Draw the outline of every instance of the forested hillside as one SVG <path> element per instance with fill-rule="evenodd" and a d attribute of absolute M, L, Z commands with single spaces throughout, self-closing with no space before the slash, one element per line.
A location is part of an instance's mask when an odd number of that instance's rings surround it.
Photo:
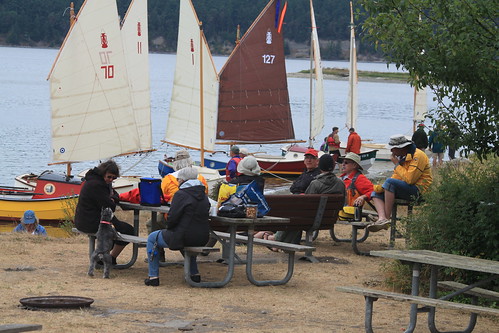
<path fill-rule="evenodd" d="M 69 27 L 69 0 L 1 0 L 0 5 L 0 43 L 7 45 L 40 46 L 59 47 Z M 192 0 L 201 21 L 213 52 L 217 54 L 229 53 L 236 37 L 236 28 L 239 24 L 243 34 L 269 0 Z M 343 59 L 346 55 L 345 49 L 349 38 L 349 0 L 316 0 L 314 3 L 323 59 Z M 158 52 L 174 52 L 176 46 L 179 0 L 148 0 L 150 50 Z M 288 0 L 288 8 L 285 19 L 285 31 L 287 52 L 290 53 L 300 45 L 308 44 L 310 32 L 309 0 Z M 374 53 L 373 48 L 363 44 L 361 38 L 358 38 L 358 51 L 361 56 Z M 131 0 L 117 0 L 120 14 L 123 18 Z M 74 0 L 75 10 L 79 10 L 85 0 Z M 286 1 L 281 0 L 281 6 Z"/>

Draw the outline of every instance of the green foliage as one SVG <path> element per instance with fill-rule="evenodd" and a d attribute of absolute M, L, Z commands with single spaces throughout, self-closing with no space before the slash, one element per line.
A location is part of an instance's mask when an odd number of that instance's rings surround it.
<path fill-rule="evenodd" d="M 498 105 L 499 67 L 497 59 L 499 47 L 498 27 L 499 5 L 496 0 L 469 1 L 465 0 L 409 0 L 360 0 L 366 19 L 363 25 L 363 30 L 371 41 L 377 45 L 384 53 L 387 61 L 406 68 L 411 74 L 411 84 L 420 87 L 429 86 L 437 97 L 440 106 L 432 112 L 432 118 L 440 123 L 449 127 L 457 125 L 461 131 L 454 137 L 447 135 L 443 141 L 448 144 L 454 142 L 467 154 L 475 151 L 480 159 L 485 158 L 491 153 L 499 157 L 498 118 Z"/>
<path fill-rule="evenodd" d="M 431 189 L 424 197 L 424 202 L 407 221 L 407 228 L 410 241 L 410 247 L 414 249 L 425 249 L 448 253 L 493 260 L 499 260 L 499 226 L 498 222 L 499 206 L 499 158 L 489 156 L 485 164 L 476 159 L 472 159 L 470 163 L 463 163 L 459 164 L 449 163 L 439 169 L 438 176 L 432 185 Z M 467 283 L 476 279 L 478 273 L 446 269 L 445 274 L 456 276 Z"/>
<path fill-rule="evenodd" d="M 75 212 L 78 201 L 78 197 L 77 196 L 73 196 L 68 199 L 68 200 L 63 202 L 64 219 L 62 220 L 60 224 L 60 228 L 65 231 L 69 236 L 74 235 L 73 231 L 71 230 L 75 227 L 74 220 Z"/>

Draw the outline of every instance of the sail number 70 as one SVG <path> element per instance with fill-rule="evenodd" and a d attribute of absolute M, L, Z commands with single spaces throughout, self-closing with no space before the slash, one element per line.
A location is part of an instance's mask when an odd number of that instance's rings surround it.
<path fill-rule="evenodd" d="M 262 55 L 264 65 L 265 64 L 272 64 L 274 63 L 275 55 L 271 55 L 266 54 Z"/>

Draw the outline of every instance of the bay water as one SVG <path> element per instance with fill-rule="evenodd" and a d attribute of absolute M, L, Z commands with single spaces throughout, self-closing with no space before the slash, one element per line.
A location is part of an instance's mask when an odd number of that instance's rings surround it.
<path fill-rule="evenodd" d="M 21 174 L 32 172 L 37 174 L 45 170 L 66 171 L 65 165 L 48 165 L 51 161 L 49 84 L 46 79 L 57 54 L 58 49 L 0 47 L 0 184 L 10 186 L 14 185 L 14 177 Z M 370 139 L 377 143 L 386 143 L 391 135 L 399 133 L 412 135 L 413 89 L 408 83 L 394 83 L 386 82 L 358 82 L 358 104 L 359 112 L 356 129 L 363 139 Z M 175 54 L 150 54 L 151 108 L 153 147 L 158 151 L 145 155 L 116 158 L 123 175 L 158 177 L 157 163 L 165 154 L 172 155 L 177 148 L 161 143 L 165 133 L 172 88 L 175 63 Z M 325 125 L 314 146 L 318 149 L 323 138 L 329 134 L 333 126 L 339 126 L 341 142 L 346 142 L 349 130 L 345 127 L 348 90 L 348 80 L 324 80 L 325 100 Z M 296 138 L 306 140 L 308 136 L 309 110 L 309 80 L 305 78 L 288 77 L 288 82 L 293 120 Z M 310 64 L 308 59 L 287 59 L 286 64 L 288 73 L 294 73 L 309 68 Z M 358 63 L 359 70 L 380 71 L 378 72 L 398 71 L 393 66 L 389 67 L 383 63 Z M 265 145 L 261 146 L 252 145 L 248 147 L 250 151 L 262 151 L 272 154 L 280 154 L 280 146 Z M 73 174 L 97 165 L 99 161 L 84 162 L 73 165 Z M 323 67 L 348 68 L 348 62 L 323 61 Z M 228 57 L 215 57 L 214 61 L 219 70 Z M 435 108 L 436 104 L 429 95 L 428 106 Z M 221 150 L 227 150 L 228 146 L 221 146 Z M 197 154 L 192 151 L 192 155 L 196 160 Z"/>

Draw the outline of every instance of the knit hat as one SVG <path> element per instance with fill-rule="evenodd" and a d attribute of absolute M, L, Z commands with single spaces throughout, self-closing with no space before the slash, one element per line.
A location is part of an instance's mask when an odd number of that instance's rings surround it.
<path fill-rule="evenodd" d="M 197 179 L 198 175 L 198 174 L 197 170 L 191 167 L 187 167 L 178 171 L 178 173 L 177 178 L 185 181 L 193 179 Z"/>
<path fill-rule="evenodd" d="M 410 140 L 405 136 L 401 134 L 397 134 L 392 136 L 391 135 L 389 143 L 386 146 L 387 149 L 399 148 L 403 148 L 413 143 L 411 140 Z"/>
<path fill-rule="evenodd" d="M 237 167 L 237 172 L 238 172 L 245 175 L 252 176 L 260 175 L 261 171 L 260 167 L 255 157 L 250 155 L 251 156 L 247 156 L 240 161 Z"/>
<path fill-rule="evenodd" d="M 323 154 L 319 159 L 319 169 L 322 171 L 331 171 L 334 169 L 335 163 L 333 157 L 329 154 Z"/>

